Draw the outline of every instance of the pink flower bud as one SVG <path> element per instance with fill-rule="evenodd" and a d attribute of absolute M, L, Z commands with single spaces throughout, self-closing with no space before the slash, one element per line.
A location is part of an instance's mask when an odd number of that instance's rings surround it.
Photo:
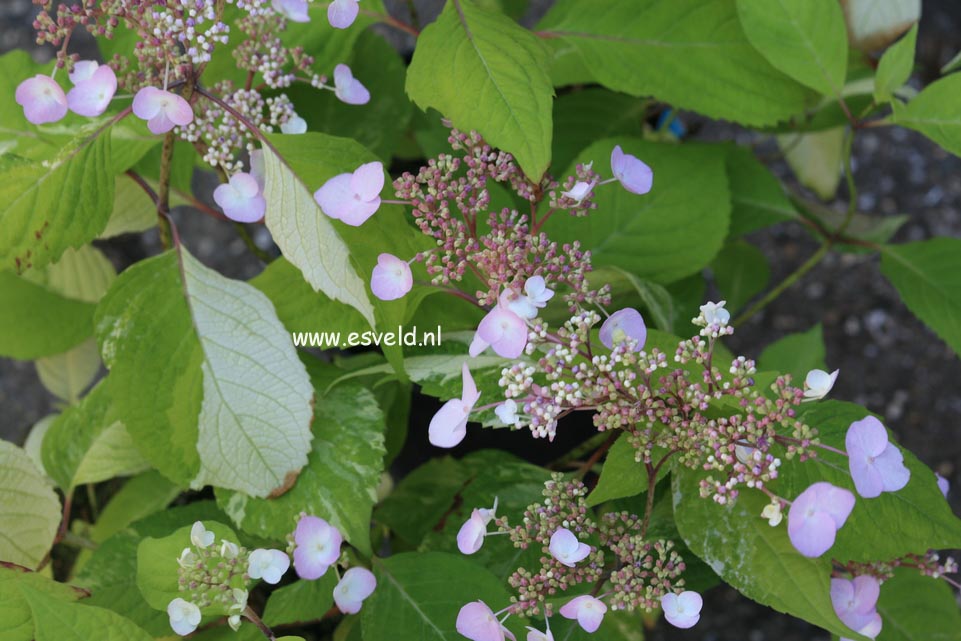
<path fill-rule="evenodd" d="M 652 189 L 653 179 L 653 172 L 651 168 L 633 155 L 625 154 L 619 145 L 612 150 L 611 159 L 611 166 L 613 174 L 627 191 L 641 195 L 648 193 Z"/>
<path fill-rule="evenodd" d="M 906 486 L 910 479 L 910 472 L 903 463 L 903 455 L 896 445 L 889 442 L 887 430 L 879 420 L 872 416 L 851 423 L 846 435 L 845 445 L 849 458 L 849 469 L 857 490 L 862 497 L 875 498 L 883 492 L 895 492 Z"/>
<path fill-rule="evenodd" d="M 843 526 L 854 507 L 855 496 L 847 490 L 832 485 L 826 482 L 819 482 L 813 484 L 798 496 L 791 505 L 788 517 L 788 534 L 793 545 L 802 555 L 812 558 L 820 557 L 834 544 L 837 531 Z"/>
<path fill-rule="evenodd" d="M 640 313 L 632 308 L 626 308 L 613 313 L 602 325 L 599 332 L 599 336 L 602 344 L 609 349 L 613 349 L 614 344 L 622 342 L 627 338 L 635 340 L 634 351 L 641 351 L 646 341 L 647 332 L 645 323 Z"/>
<path fill-rule="evenodd" d="M 362 567 L 354 567 L 346 571 L 344 575 L 333 590 L 333 598 L 338 608 L 345 614 L 355 614 L 360 611 L 363 601 L 371 595 L 376 587 L 376 579 L 372 572 Z"/>
<path fill-rule="evenodd" d="M 328 6 L 328 20 L 331 26 L 340 29 L 346 29 L 354 22 L 359 12 L 359 5 L 358 0 L 333 0 Z"/>
<path fill-rule="evenodd" d="M 228 218 L 240 222 L 249 223 L 259 221 L 264 217 L 266 209 L 266 201 L 254 176 L 244 172 L 239 172 L 230 177 L 230 182 L 219 185 L 213 193 L 214 200 L 221 207 Z"/>
<path fill-rule="evenodd" d="M 334 74 L 335 94 L 339 100 L 347 104 L 356 105 L 362 105 L 368 103 L 370 99 L 370 93 L 362 83 L 353 77 L 351 70 L 346 64 L 338 64 L 334 70 Z"/>
<path fill-rule="evenodd" d="M 667 593 L 661 597 L 661 606 L 667 621 L 672 625 L 678 628 L 685 629 L 693 627 L 699 620 L 703 602 L 701 595 L 692 591 L 685 591 L 679 594 Z"/>
<path fill-rule="evenodd" d="M 75 64 L 74 72 L 69 75 L 75 86 L 67 93 L 67 101 L 70 110 L 82 116 L 95 117 L 104 113 L 115 95 L 117 87 L 117 78 L 112 68 L 106 65 L 99 65 L 94 61 L 81 61 Z"/>
<path fill-rule="evenodd" d="M 378 263 L 373 270 L 371 281 L 371 289 L 375 296 L 382 300 L 388 301 L 398 299 L 404 296 L 412 289 L 413 279 L 409 264 L 396 256 L 386 253 L 381 253 L 378 257 Z"/>
<path fill-rule="evenodd" d="M 59 121 L 66 115 L 68 108 L 67 99 L 61 87 L 51 77 L 43 75 L 37 75 L 32 78 L 26 79 L 18 85 L 15 94 L 16 102 L 23 107 L 25 118 L 32 124 L 45 124 Z"/>
<path fill-rule="evenodd" d="M 340 548 L 343 540 L 340 532 L 326 521 L 318 517 L 306 515 L 300 518 L 294 533 L 294 566 L 297 573 L 301 578 L 309 580 L 317 579 L 324 575 L 330 566 L 336 562 L 340 555 Z"/>
<path fill-rule="evenodd" d="M 150 131 L 155 134 L 163 134 L 168 132 L 176 126 L 185 126 L 193 121 L 193 111 L 189 103 L 182 97 L 174 93 L 153 87 L 144 87 L 138 91 L 133 100 L 132 110 L 136 116 L 146 121 Z"/>
<path fill-rule="evenodd" d="M 314 193 L 314 198 L 326 215 L 352 226 L 360 226 L 376 212 L 381 203 L 380 193 L 384 184 L 384 170 L 381 162 L 376 161 L 362 165 L 353 172 L 340 174 L 330 179 Z"/>

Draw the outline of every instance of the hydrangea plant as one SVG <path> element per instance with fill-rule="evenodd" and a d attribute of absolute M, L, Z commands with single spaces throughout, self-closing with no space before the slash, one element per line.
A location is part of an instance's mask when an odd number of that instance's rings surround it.
<path fill-rule="evenodd" d="M 0 356 L 32 362 L 59 409 L 33 427 L 23 447 L 0 441 L 0 632 L 9 639 L 229 638 L 470 641 L 639 640 L 653 627 L 695 628 L 710 616 L 704 598 L 719 584 L 845 640 L 961 639 L 956 550 L 961 547 L 961 522 L 946 500 L 951 484 L 896 443 L 882 416 L 833 397 L 848 354 L 832 354 L 838 369 L 827 368 L 819 331 L 786 337 L 759 357 L 746 322 L 833 252 L 881 255 L 881 270 L 909 308 L 955 351 L 961 353 L 961 240 L 950 238 L 891 244 L 901 221 L 859 212 L 852 142 L 867 127 L 908 127 L 961 155 L 961 81 L 956 62 L 919 92 L 910 82 L 918 30 L 917 2 L 843 0 L 556 0 L 542 17 L 527 16 L 524 1 L 447 0 L 438 16 L 373 0 L 34 0 L 36 41 L 54 56 L 41 65 L 19 50 L 2 55 L 0 94 Z M 820 248 L 781 282 L 769 287 L 767 260 L 743 236 L 775 224 L 803 226 Z M 735 122 L 757 140 L 774 136 L 797 178 L 782 184 L 746 146 L 691 140 L 686 123 Z M 222 228 L 238 235 L 261 273 L 245 282 L 213 269 Z M 122 234 L 138 234 L 150 257 L 116 266 L 106 257 Z M 749 355 L 736 355 L 727 347 L 735 330 Z M 845 206 L 825 205 L 845 179 Z"/>

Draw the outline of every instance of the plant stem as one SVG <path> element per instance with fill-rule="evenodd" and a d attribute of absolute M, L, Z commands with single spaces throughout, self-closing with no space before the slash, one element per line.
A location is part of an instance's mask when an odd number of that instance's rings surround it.
<path fill-rule="evenodd" d="M 273 632 L 260 618 L 248 604 L 244 612 L 244 616 L 249 620 L 271 641 L 276 641 L 276 637 Z"/>
<path fill-rule="evenodd" d="M 583 479 L 584 477 L 612 446 L 620 435 L 620 430 L 615 430 L 608 436 L 606 441 L 591 455 L 577 471 L 576 475 L 579 479 Z"/>
<path fill-rule="evenodd" d="M 171 224 L 168 216 L 169 212 L 169 201 L 171 174 L 171 168 L 174 144 L 174 135 L 172 131 L 167 133 L 164 139 L 161 156 L 160 172 L 158 190 L 156 202 L 161 243 L 165 250 L 171 248 Z"/>
<path fill-rule="evenodd" d="M 235 222 L 234 227 L 244 242 L 249 251 L 265 264 L 272 262 L 272 257 L 266 252 L 256 245 L 245 224 Z"/>
<path fill-rule="evenodd" d="M 815 267 L 831 248 L 831 242 L 826 240 L 810 258 L 787 277 L 777 286 L 748 309 L 742 313 L 734 320 L 733 325 L 737 326 L 743 323 L 748 319 L 761 310 Z"/>

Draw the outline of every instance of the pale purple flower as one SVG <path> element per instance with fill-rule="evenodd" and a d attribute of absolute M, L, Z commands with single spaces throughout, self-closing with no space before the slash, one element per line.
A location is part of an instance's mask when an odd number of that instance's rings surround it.
<path fill-rule="evenodd" d="M 99 65 L 94 61 L 79 61 L 75 66 L 74 72 L 69 75 L 75 86 L 67 93 L 68 108 L 81 116 L 94 117 L 102 115 L 109 105 L 117 89 L 117 78 L 112 68 L 106 65 Z"/>
<path fill-rule="evenodd" d="M 200 549 L 206 548 L 213 544 L 215 539 L 215 535 L 213 532 L 206 529 L 201 521 L 196 521 L 192 526 L 190 536 L 191 541 L 194 546 Z"/>
<path fill-rule="evenodd" d="M 360 226 L 376 212 L 381 203 L 380 193 L 384 185 L 384 171 L 382 162 L 374 161 L 360 166 L 354 172 L 340 174 L 328 180 L 314 195 L 315 200 L 327 216 L 353 226 Z"/>
<path fill-rule="evenodd" d="M 190 634 L 195 631 L 201 620 L 201 612 L 198 606 L 181 598 L 175 598 L 168 604 L 167 609 L 170 625 L 174 632 L 182 637 Z"/>
<path fill-rule="evenodd" d="M 488 524 L 494 519 L 497 507 L 497 497 L 491 509 L 479 508 L 473 509 L 470 518 L 462 525 L 456 537 L 458 548 L 463 554 L 468 555 L 476 553 L 482 546 L 487 533 Z"/>
<path fill-rule="evenodd" d="M 599 336 L 602 344 L 609 349 L 613 349 L 614 344 L 622 342 L 628 338 L 635 340 L 634 351 L 641 351 L 646 341 L 647 333 L 646 326 L 641 315 L 635 308 L 625 308 L 614 313 L 604 321 L 600 329 Z"/>
<path fill-rule="evenodd" d="M 935 473 L 937 484 L 938 487 L 946 499 L 950 489 L 950 483 L 948 479 L 937 473 Z"/>
<path fill-rule="evenodd" d="M 805 379 L 803 396 L 804 395 L 803 401 L 810 401 L 819 400 L 825 397 L 831 391 L 840 371 L 836 370 L 829 374 L 824 370 L 815 369 L 808 372 Z"/>
<path fill-rule="evenodd" d="M 272 4 L 274 9 L 289 20 L 302 23 L 309 22 L 310 20 L 307 0 L 273 0 Z"/>
<path fill-rule="evenodd" d="M 405 261 L 389 253 L 381 253 L 378 257 L 378 262 L 373 270 L 371 280 L 371 290 L 377 298 L 387 301 L 398 299 L 404 296 L 411 290 L 413 283 L 412 273 L 409 264 Z"/>
<path fill-rule="evenodd" d="M 666 621 L 677 628 L 686 629 L 693 627 L 699 620 L 703 602 L 701 595 L 693 591 L 685 591 L 679 594 L 667 593 L 661 597 L 661 605 Z"/>
<path fill-rule="evenodd" d="M 703 320 L 707 326 L 717 325 L 724 326 L 728 324 L 730 320 L 730 312 L 725 308 L 726 302 L 724 300 L 717 302 L 709 302 L 699 307 Z"/>
<path fill-rule="evenodd" d="M 284 123 L 280 125 L 281 132 L 285 134 L 302 134 L 307 132 L 307 122 L 302 118 L 300 116 L 294 115 Z"/>
<path fill-rule="evenodd" d="M 811 485 L 795 499 L 790 508 L 788 516 L 788 534 L 793 545 L 802 555 L 812 558 L 819 557 L 834 545 L 837 532 L 844 524 L 854 507 L 855 497 L 850 491 L 834 486 L 826 482 L 818 482 Z"/>
<path fill-rule="evenodd" d="M 514 635 L 500 623 L 492 610 L 482 601 L 475 601 L 465 605 L 460 609 L 456 621 L 456 631 L 471 641 L 503 641 L 507 638 L 515 641 Z"/>
<path fill-rule="evenodd" d="M 569 567 L 573 567 L 589 555 L 591 551 L 591 546 L 581 542 L 575 534 L 566 528 L 559 528 L 552 534 L 549 545 L 549 550 L 553 558 L 562 564 Z"/>
<path fill-rule="evenodd" d="M 462 366 L 462 377 L 463 385 L 461 398 L 448 400 L 429 422 L 429 442 L 437 447 L 451 448 L 460 443 L 466 435 L 466 428 L 469 415 L 480 396 L 466 362 Z"/>
<path fill-rule="evenodd" d="M 583 630 L 589 633 L 595 632 L 600 626 L 608 607 L 601 600 L 589 595 L 583 595 L 574 598 L 559 609 L 561 615 L 568 619 L 576 620 Z"/>
<path fill-rule="evenodd" d="M 883 492 L 895 492 L 906 486 L 910 479 L 910 471 L 905 467 L 903 454 L 897 446 L 889 442 L 887 430 L 873 415 L 851 424 L 846 434 L 845 445 L 849 458 L 849 469 L 857 491 L 864 498 L 875 498 Z"/>
<path fill-rule="evenodd" d="M 340 532 L 325 520 L 315 516 L 305 515 L 299 520 L 294 533 L 294 566 L 297 573 L 301 578 L 311 580 L 318 579 L 326 573 L 329 567 L 337 561 L 340 555 L 340 548 L 343 540 Z"/>
<path fill-rule="evenodd" d="M 352 75 L 351 69 L 346 64 L 337 64 L 334 70 L 334 91 L 338 99 L 347 104 L 356 105 L 362 105 L 368 103 L 370 99 L 370 93 L 364 85 Z"/>
<path fill-rule="evenodd" d="M 499 404 L 495 409 L 496 416 L 504 423 L 509 426 L 517 426 L 520 424 L 520 420 L 517 414 L 518 404 L 512 399 L 508 399 L 503 403 Z"/>
<path fill-rule="evenodd" d="M 641 195 L 648 193 L 652 189 L 653 179 L 653 172 L 651 168 L 633 155 L 625 154 L 619 145 L 612 150 L 611 159 L 611 166 L 613 174 L 627 191 Z"/>
<path fill-rule="evenodd" d="M 346 29 L 354 22 L 359 12 L 359 4 L 358 0 L 333 0 L 328 6 L 328 21 L 332 27 L 340 29 Z"/>
<path fill-rule="evenodd" d="M 830 594 L 834 610 L 843 623 L 857 633 L 873 639 L 877 637 L 882 628 L 882 620 L 876 609 L 877 602 L 880 594 L 880 583 L 874 576 L 864 575 L 850 580 L 835 578 L 831 579 Z"/>
<path fill-rule="evenodd" d="M 528 337 L 528 328 L 523 318 L 501 305 L 497 305 L 483 318 L 479 325 L 469 349 L 470 356 L 477 356 L 490 346 L 500 356 L 507 358 L 516 358 L 522 354 L 527 343 Z"/>
<path fill-rule="evenodd" d="M 133 100 L 132 109 L 134 114 L 147 122 L 148 129 L 155 134 L 163 134 L 168 132 L 176 126 L 185 126 L 193 120 L 194 115 L 190 104 L 182 97 L 171 92 L 147 86 L 139 90 Z"/>
<path fill-rule="evenodd" d="M 376 587 L 376 579 L 373 573 L 363 567 L 354 567 L 347 570 L 336 586 L 333 591 L 333 598 L 338 608 L 345 614 L 355 614 L 360 611 L 363 601 L 371 595 Z"/>
<path fill-rule="evenodd" d="M 67 99 L 62 89 L 53 78 L 43 75 L 37 75 L 21 82 L 16 89 L 15 96 L 16 102 L 23 107 L 25 118 L 32 124 L 45 124 L 59 121 L 65 116 L 68 110 L 68 104 Z"/>
<path fill-rule="evenodd" d="M 266 211 L 266 201 L 256 178 L 251 174 L 243 172 L 237 172 L 230 178 L 228 183 L 221 184 L 214 190 L 213 197 L 228 218 L 237 222 L 250 223 L 263 219 Z"/>
<path fill-rule="evenodd" d="M 251 552 L 248 559 L 248 576 L 253 579 L 262 579 L 269 584 L 277 584 L 290 566 L 290 559 L 286 553 L 279 550 L 258 548 Z"/>
<path fill-rule="evenodd" d="M 554 641 L 554 638 L 549 626 L 549 619 L 545 617 L 546 630 L 542 632 L 530 626 L 526 626 L 528 633 L 525 641 Z"/>
<path fill-rule="evenodd" d="M 596 180 L 590 182 L 578 181 L 574 184 L 570 190 L 561 192 L 561 196 L 567 197 L 579 204 L 590 194 L 596 184 Z"/>

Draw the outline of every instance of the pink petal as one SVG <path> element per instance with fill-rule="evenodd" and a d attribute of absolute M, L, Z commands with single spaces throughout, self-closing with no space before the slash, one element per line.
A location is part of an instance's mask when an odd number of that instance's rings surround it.
<path fill-rule="evenodd" d="M 159 114 L 162 108 L 162 98 L 166 92 L 156 88 L 147 86 L 139 90 L 134 97 L 132 105 L 133 112 L 137 117 L 148 121 Z"/>
<path fill-rule="evenodd" d="M 472 357 L 476 357 L 490 347 L 490 344 L 481 337 L 479 332 L 476 332 L 469 347 L 469 355 Z"/>
<path fill-rule="evenodd" d="M 359 4 L 357 0 L 333 0 L 328 7 L 328 19 L 331 26 L 340 29 L 347 29 L 355 20 L 359 11 Z"/>
<path fill-rule="evenodd" d="M 612 172 L 625 189 L 633 193 L 641 195 L 648 193 L 652 189 L 653 179 L 653 172 L 650 167 L 632 155 L 624 153 L 619 145 L 612 150 L 611 161 Z"/>
<path fill-rule="evenodd" d="M 299 576 L 310 580 L 318 578 L 326 572 L 329 566 L 336 562 L 340 555 L 340 549 L 343 539 L 339 531 L 322 518 L 308 515 L 300 518 L 294 532 L 295 547 L 294 554 L 294 565 Z"/>
<path fill-rule="evenodd" d="M 383 253 L 378 256 L 378 262 L 373 271 L 371 279 L 371 288 L 375 296 L 382 300 L 388 301 L 400 298 L 407 294 L 412 287 L 413 281 L 411 269 L 407 262 L 387 253 Z"/>
<path fill-rule="evenodd" d="M 378 209 L 381 203 L 380 197 L 370 201 L 363 201 L 352 199 L 343 210 L 340 220 L 346 224 L 353 226 L 360 226 L 370 218 Z"/>
<path fill-rule="evenodd" d="M 354 567 L 347 570 L 333 591 L 334 600 L 340 610 L 346 614 L 356 614 L 361 608 L 362 602 L 371 595 L 376 587 L 376 577 L 368 570 L 361 567 Z"/>
<path fill-rule="evenodd" d="M 682 629 L 687 629 L 692 627 L 699 621 L 703 600 L 698 592 L 686 591 L 679 595 L 672 593 L 665 594 L 661 599 L 661 604 L 666 620 L 675 627 Z"/>
<path fill-rule="evenodd" d="M 350 188 L 351 173 L 342 173 L 328 180 L 314 195 L 315 200 L 325 214 L 334 219 L 341 219 L 348 211 L 354 196 Z"/>
<path fill-rule="evenodd" d="M 614 313 L 603 323 L 599 332 L 599 337 L 603 345 L 609 349 L 613 349 L 615 342 L 620 342 L 626 337 L 637 341 L 633 351 L 641 351 L 646 341 L 647 333 L 646 326 L 641 315 L 635 308 L 625 308 Z"/>
<path fill-rule="evenodd" d="M 445 403 L 432 418 L 429 427 L 429 442 L 437 447 L 450 448 L 454 447 L 462 441 L 466 435 L 466 430 L 469 408 L 459 399 L 451 399 Z"/>
<path fill-rule="evenodd" d="M 242 198 L 252 198 L 260 193 L 260 189 L 255 178 L 250 174 L 243 172 L 237 172 L 230 179 L 230 184 Z"/>
<path fill-rule="evenodd" d="M 460 610 L 456 620 L 456 631 L 471 641 L 505 641 L 504 630 L 494 615 L 493 611 L 481 600 L 464 605 Z"/>
<path fill-rule="evenodd" d="M 50 76 L 37 75 L 32 78 L 26 79 L 18 85 L 15 94 L 16 102 L 23 107 L 25 118 L 33 124 L 44 124 L 58 121 L 66 115 L 68 107 L 67 99 L 61 87 Z"/>
<path fill-rule="evenodd" d="M 468 555 L 474 554 L 482 547 L 486 533 L 486 525 L 483 520 L 475 510 L 467 521 L 461 527 L 456 537 L 458 548 L 463 554 Z"/>
<path fill-rule="evenodd" d="M 478 334 L 482 339 L 490 344 L 498 355 L 507 358 L 516 358 L 522 354 L 527 343 L 528 333 L 526 324 L 521 317 L 507 309 L 497 305 L 482 320 L 478 327 Z"/>
<path fill-rule="evenodd" d="M 307 0 L 273 0 L 273 8 L 291 21 L 303 23 L 310 21 Z"/>
<path fill-rule="evenodd" d="M 564 617 L 570 619 L 576 619 L 580 625 L 586 632 L 591 633 L 595 632 L 600 626 L 608 607 L 601 601 L 588 595 L 576 597 L 560 608 L 559 612 Z"/>
<path fill-rule="evenodd" d="M 860 613 L 865 614 L 872 612 L 876 608 L 880 593 L 880 583 L 875 577 L 868 575 L 863 575 L 854 578 L 852 583 L 854 590 L 855 601 L 856 605 L 855 610 Z"/>
<path fill-rule="evenodd" d="M 176 94 L 166 92 L 169 96 L 164 108 L 168 118 L 178 126 L 185 126 L 192 122 L 194 116 L 192 107 L 184 98 Z"/>
<path fill-rule="evenodd" d="M 857 453 L 849 454 L 849 470 L 856 489 L 859 495 L 865 498 L 877 498 L 884 490 L 884 482 L 881 474 L 870 461 L 870 457 L 865 456 L 861 451 L 848 449 Z"/>
<path fill-rule="evenodd" d="M 480 395 L 477 389 L 474 379 L 473 379 L 466 362 L 462 363 L 462 400 L 464 404 L 473 407 Z"/>
<path fill-rule="evenodd" d="M 98 62 L 90 60 L 82 60 L 74 63 L 74 69 L 69 74 L 70 81 L 75 85 L 89 79 L 100 66 Z"/>
<path fill-rule="evenodd" d="M 830 516 L 823 512 L 817 512 L 811 516 L 801 517 L 792 522 L 790 517 L 794 512 L 793 505 L 789 517 L 789 524 L 788 531 L 790 540 L 796 549 L 804 556 L 811 558 L 818 558 L 834 545 L 836 535 L 836 527 Z"/>
<path fill-rule="evenodd" d="M 845 444 L 849 454 L 853 451 L 861 452 L 867 456 L 877 456 L 885 449 L 889 441 L 887 430 L 879 420 L 871 415 L 861 420 L 853 422 L 846 433 Z"/>
<path fill-rule="evenodd" d="M 295 571 L 300 578 L 308 580 L 316 580 L 323 576 L 331 566 L 323 562 L 304 548 L 296 547 L 293 554 Z"/>
<path fill-rule="evenodd" d="M 353 173 L 351 177 L 350 187 L 351 191 L 358 195 L 362 201 L 370 201 L 378 197 L 382 190 L 385 182 L 383 164 L 378 161 L 362 164 Z"/>
<path fill-rule="evenodd" d="M 88 79 L 79 82 L 67 94 L 68 105 L 71 110 L 80 115 L 88 117 L 95 117 L 101 115 L 108 107 L 117 89 L 117 80 L 113 69 L 105 65 L 96 69 Z"/>
<path fill-rule="evenodd" d="M 370 96 L 369 92 L 362 83 L 354 78 L 350 69 L 347 65 L 339 64 L 334 69 L 335 92 L 336 96 L 343 102 L 347 104 L 360 105 L 365 104 L 369 102 Z"/>
<path fill-rule="evenodd" d="M 900 490 L 908 484 L 911 474 L 903 462 L 904 458 L 902 453 L 896 445 L 889 443 L 883 452 L 874 459 L 874 466 L 881 478 L 884 491 L 893 492 Z"/>

